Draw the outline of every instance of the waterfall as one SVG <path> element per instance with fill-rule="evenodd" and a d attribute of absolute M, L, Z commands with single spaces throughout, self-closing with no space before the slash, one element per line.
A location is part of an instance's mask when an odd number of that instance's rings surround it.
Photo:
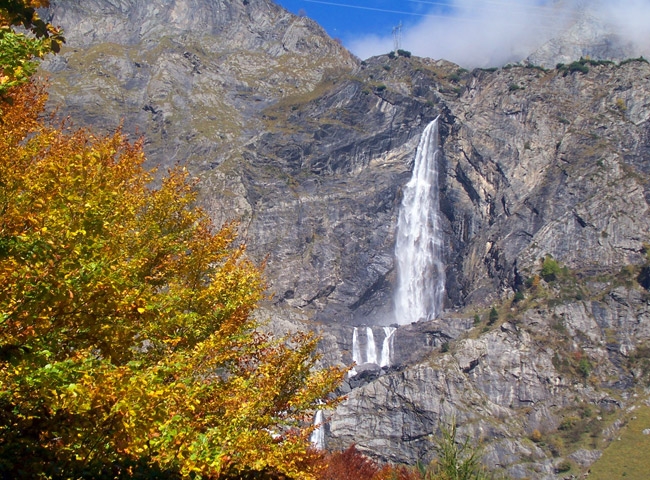
<path fill-rule="evenodd" d="M 358 365 L 362 363 L 361 359 L 361 355 L 358 338 L 358 330 L 355 326 L 353 330 L 352 345 L 352 361 Z M 349 371 L 349 376 L 354 376 L 358 373 L 354 367 Z"/>
<path fill-rule="evenodd" d="M 358 331 L 357 327 L 354 327 L 353 334 L 353 361 L 357 363 L 358 365 L 362 363 L 360 350 L 358 338 Z"/>
<path fill-rule="evenodd" d="M 391 355 L 393 335 L 397 329 L 393 327 L 383 327 L 384 332 L 385 336 L 382 344 L 380 364 L 379 363 L 380 367 L 386 367 L 390 366 Z"/>
<path fill-rule="evenodd" d="M 396 253 L 398 281 L 395 300 L 395 317 L 398 324 L 407 324 L 424 319 L 436 318 L 441 311 L 445 287 L 445 274 L 442 259 L 442 238 L 440 228 L 440 221 L 437 165 L 440 154 L 438 130 L 438 117 L 425 128 L 420 140 L 415 157 L 412 177 L 405 187 L 397 225 Z"/>
<path fill-rule="evenodd" d="M 355 326 L 353 330 L 352 347 L 352 359 L 358 366 L 362 363 L 358 337 L 358 330 Z M 356 375 L 356 371 L 354 368 L 350 371 L 350 375 Z"/>
<path fill-rule="evenodd" d="M 314 419 L 314 424 L 317 428 L 313 431 L 310 437 L 310 441 L 314 447 L 318 450 L 324 450 L 325 446 L 325 433 L 323 423 L 323 414 L 322 410 L 317 410 Z"/>
<path fill-rule="evenodd" d="M 371 363 L 378 364 L 378 362 L 375 342 L 374 339 L 374 335 L 371 327 L 367 327 L 366 330 L 367 341 L 366 342 L 366 363 Z"/>
<path fill-rule="evenodd" d="M 381 367 L 390 366 L 390 362 L 392 345 L 392 337 L 396 329 L 393 327 L 383 327 L 384 336 L 379 357 L 372 327 L 365 327 L 366 338 L 365 349 L 365 358 L 362 358 L 361 347 L 359 339 L 359 329 L 354 326 L 352 341 L 352 359 L 358 365 L 366 363 L 373 363 Z M 349 373 L 350 378 L 358 373 L 354 367 Z"/>

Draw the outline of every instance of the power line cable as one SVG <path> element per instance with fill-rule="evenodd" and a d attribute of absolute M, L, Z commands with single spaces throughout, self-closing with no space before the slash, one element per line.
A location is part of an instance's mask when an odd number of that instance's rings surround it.
<path fill-rule="evenodd" d="M 517 9 L 521 11 L 532 10 L 536 10 L 543 14 L 550 12 L 550 7 L 546 6 L 532 5 L 522 5 L 521 3 L 492 1 L 488 0 L 481 0 L 478 5 L 473 5 L 472 8 L 487 9 L 491 9 L 490 5 L 498 7 L 505 7 L 510 10 Z M 451 8 L 457 8 L 460 6 L 450 2 L 425 0 L 404 0 L 413 3 L 440 6 Z M 470 5 L 461 5 L 461 6 L 466 7 Z"/>
<path fill-rule="evenodd" d="M 375 7 L 322 0 L 302 0 L 306 2 L 350 8 L 408 15 L 415 16 L 453 19 L 460 18 L 471 20 L 473 17 L 462 17 L 458 15 L 447 15 L 436 13 L 429 13 L 413 12 Z M 558 20 L 558 15 L 554 14 L 546 7 L 530 6 L 530 8 L 539 9 L 539 13 L 534 14 L 535 18 L 545 17 L 551 20 Z M 457 8 L 458 6 L 451 3 L 440 2 L 421 0 L 405 0 L 414 3 L 422 4 L 439 6 L 451 8 Z M 484 2 L 484 3 L 509 7 L 508 12 L 512 6 L 521 7 L 521 5 L 499 2 Z M 476 7 L 485 11 L 503 12 L 503 9 L 488 7 L 481 5 Z M 527 10 L 520 8 L 517 13 L 523 13 Z"/>
<path fill-rule="evenodd" d="M 482 20 L 476 18 L 458 15 L 448 15 L 429 13 L 424 13 L 403 11 L 358 5 L 335 2 L 324 0 L 301 0 L 305 2 L 333 6 L 379 12 L 414 16 L 432 18 L 436 18 L 453 21 L 475 22 L 479 22 Z M 564 30 L 559 27 L 553 27 L 549 25 L 538 25 L 537 28 L 542 28 L 556 32 L 560 32 Z M 531 25 L 517 22 L 505 22 L 509 25 L 516 26 L 528 27 Z"/>
<path fill-rule="evenodd" d="M 472 13 L 477 11 L 498 14 L 506 12 L 517 14 L 528 14 L 532 17 L 538 19 L 544 19 L 548 21 L 557 21 L 560 16 L 552 11 L 547 7 L 536 7 L 530 6 L 531 9 L 535 8 L 540 10 L 538 11 L 531 10 L 521 5 L 512 5 L 516 8 L 511 8 L 509 3 L 485 2 L 487 4 L 472 6 Z M 405 0 L 412 3 L 443 7 L 451 9 L 455 11 L 467 11 L 469 5 L 456 5 L 449 3 L 420 0 Z"/>
<path fill-rule="evenodd" d="M 301 0 L 305 2 L 319 4 L 349 8 L 381 12 L 425 17 L 434 16 L 434 17 L 449 18 L 443 15 L 436 15 L 413 12 L 401 11 L 389 9 L 385 9 L 376 7 L 372 7 L 357 5 L 347 4 L 322 0 Z"/>

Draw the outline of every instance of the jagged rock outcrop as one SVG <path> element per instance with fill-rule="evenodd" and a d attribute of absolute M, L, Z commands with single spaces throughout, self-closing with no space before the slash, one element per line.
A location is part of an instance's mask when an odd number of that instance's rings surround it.
<path fill-rule="evenodd" d="M 603 444 L 575 445 L 565 438 L 576 425 L 613 436 L 609 413 L 632 404 L 637 387 L 646 381 L 650 325 L 648 313 L 646 241 L 650 227 L 648 207 L 650 176 L 650 67 L 645 61 L 588 65 L 580 71 L 516 67 L 467 72 L 448 62 L 382 55 L 360 63 L 307 18 L 296 18 L 267 0 L 176 0 L 169 2 L 59 0 L 52 2 L 51 19 L 66 28 L 69 43 L 63 53 L 45 64 L 52 78 L 52 101 L 79 123 L 110 130 L 123 121 L 125 132 L 144 134 L 149 163 L 164 168 L 180 161 L 199 177 L 202 202 L 217 222 L 238 219 L 251 256 L 266 261 L 272 299 L 259 314 L 277 333 L 307 326 L 323 333 L 323 363 L 350 363 L 353 326 L 371 326 L 378 346 L 384 342 L 383 325 L 392 324 L 395 230 L 402 186 L 409 180 L 415 147 L 426 124 L 440 114 L 443 157 L 440 167 L 441 204 L 447 272 L 447 312 L 437 321 L 399 328 L 393 337 L 390 367 L 365 366 L 342 387 L 349 397 L 330 418 L 328 442 L 334 448 L 355 441 L 360 449 L 386 460 L 405 462 L 431 458 L 432 437 L 441 422 L 455 415 L 463 432 L 485 441 L 486 460 L 514 477 L 551 478 L 563 457 L 586 467 Z M 553 257 L 564 274 L 559 280 L 539 278 L 543 259 Z M 502 318 L 488 326 L 486 308 L 497 303 Z M 544 441 L 530 440 L 537 429 Z M 525 299 L 510 304 L 516 292 Z"/>
<path fill-rule="evenodd" d="M 196 172 L 210 170 L 235 153 L 241 144 L 262 128 L 259 120 L 261 110 L 284 96 L 311 91 L 329 71 L 350 70 L 357 61 L 309 18 L 294 16 L 269 0 L 185 0 L 163 1 L 126 0 L 92 0 L 88 1 L 54 0 L 48 14 L 50 22 L 64 27 L 68 45 L 61 54 L 47 61 L 45 67 L 53 77 L 52 104 L 65 103 L 65 112 L 72 114 L 76 121 L 110 131 L 123 122 L 126 132 L 138 135 L 146 133 L 146 149 L 152 164 L 167 167 L 179 162 L 188 163 Z"/>
<path fill-rule="evenodd" d="M 634 377 L 648 375 L 634 366 L 633 345 L 646 345 L 650 337 L 650 322 L 647 292 L 634 288 L 610 287 L 601 301 L 575 301 L 545 309 L 526 309 L 514 317 L 517 321 L 503 322 L 478 337 L 471 335 L 454 343 L 449 353 L 430 353 L 424 362 L 403 370 L 391 372 L 351 392 L 347 401 L 334 412 L 329 423 L 329 445 L 335 448 L 354 441 L 360 450 L 370 452 L 386 460 L 411 462 L 430 459 L 435 434 L 441 423 L 454 418 L 463 425 L 462 432 L 472 438 L 489 439 L 485 447 L 485 457 L 493 467 L 502 467 L 510 477 L 554 478 L 555 450 L 553 435 L 558 429 L 578 437 L 593 429 L 603 429 L 602 417 L 632 401 Z M 598 448 L 577 454 L 582 463 L 599 456 Z M 530 440 L 535 429 L 550 440 L 537 444 Z M 576 376 L 582 359 L 588 359 L 589 371 Z M 603 285 L 591 285 L 600 292 Z"/>
<path fill-rule="evenodd" d="M 539 259 L 549 254 L 568 266 L 589 273 L 620 270 L 624 265 L 643 263 L 643 245 L 650 227 L 647 202 L 648 182 L 648 105 L 646 96 L 650 67 L 646 62 L 633 62 L 622 66 L 609 65 L 593 67 L 587 74 L 516 68 L 472 77 L 463 96 L 450 108 L 455 121 L 452 132 L 445 140 L 447 165 L 444 211 L 451 220 L 451 239 L 458 242 L 468 299 L 484 297 L 495 291 L 493 279 L 502 278 L 501 287 L 515 287 L 521 276 L 531 275 L 539 265 Z M 480 276 L 490 284 L 485 290 Z"/>

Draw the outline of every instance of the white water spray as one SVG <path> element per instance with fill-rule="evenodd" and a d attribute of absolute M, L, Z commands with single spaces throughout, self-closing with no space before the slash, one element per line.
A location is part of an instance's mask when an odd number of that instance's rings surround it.
<path fill-rule="evenodd" d="M 383 327 L 384 332 L 385 336 L 382 344 L 380 364 L 379 363 L 380 367 L 386 367 L 390 366 L 391 359 L 391 355 L 393 339 L 393 335 L 397 329 L 393 327 Z"/>
<path fill-rule="evenodd" d="M 357 365 L 361 365 L 362 361 L 361 358 L 361 354 L 358 337 L 358 330 L 355 326 L 353 330 L 352 349 L 352 358 L 353 362 Z M 353 376 L 357 374 L 356 369 L 352 368 L 349 373 L 350 376 Z"/>
<path fill-rule="evenodd" d="M 314 424 L 317 428 L 313 431 L 310 437 L 310 441 L 314 447 L 318 450 L 324 450 L 325 446 L 325 433 L 323 423 L 323 412 L 320 410 L 318 410 L 315 415 L 314 420 Z"/>
<path fill-rule="evenodd" d="M 396 254 L 398 279 L 395 301 L 395 316 L 397 323 L 403 325 L 422 320 L 436 318 L 441 311 L 445 287 L 445 274 L 442 259 L 442 237 L 440 229 L 440 222 L 438 182 L 438 158 L 440 154 L 438 128 L 438 117 L 425 128 L 420 140 L 415 159 L 412 176 L 405 188 L 397 226 Z"/>
<path fill-rule="evenodd" d="M 352 350 L 352 354 L 353 360 L 357 365 L 373 363 L 382 367 L 387 367 L 391 365 L 391 353 L 393 346 L 393 335 L 397 329 L 393 327 L 382 327 L 384 334 L 380 352 L 378 352 L 372 327 L 365 327 L 366 338 L 366 342 L 363 349 L 364 356 L 362 356 L 362 346 L 359 337 L 359 328 L 353 327 Z M 354 376 L 358 373 L 354 367 L 350 372 L 350 377 Z"/>
<path fill-rule="evenodd" d="M 371 363 L 378 364 L 377 354 L 376 347 L 374 339 L 374 335 L 371 327 L 366 327 L 366 363 Z"/>

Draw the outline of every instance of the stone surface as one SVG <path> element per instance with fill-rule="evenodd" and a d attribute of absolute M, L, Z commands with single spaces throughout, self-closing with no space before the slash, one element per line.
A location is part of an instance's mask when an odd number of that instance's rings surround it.
<path fill-rule="evenodd" d="M 528 440 L 535 429 L 544 437 L 554 434 L 586 407 L 589 417 L 595 420 L 596 412 L 617 412 L 632 390 L 633 377 L 624 360 L 631 352 L 621 348 L 631 331 L 640 336 L 636 344 L 647 342 L 650 322 L 643 320 L 647 307 L 645 301 L 634 304 L 626 300 L 642 293 L 635 289 L 628 290 L 619 287 L 614 289 L 600 301 L 567 303 L 546 309 L 526 309 L 513 316 L 513 320 L 495 324 L 477 337 L 468 324 L 466 335 L 451 340 L 448 353 L 433 348 L 414 365 L 409 358 L 408 368 L 399 365 L 374 381 L 363 385 L 348 394 L 348 398 L 330 417 L 328 441 L 331 448 L 340 448 L 352 442 L 361 450 L 387 461 L 430 461 L 438 429 L 453 418 L 462 425 L 461 434 L 484 443 L 484 460 L 494 468 L 502 468 L 510 478 L 554 478 L 551 443 L 536 444 Z M 599 457 L 600 452 L 577 449 L 567 457 L 581 466 L 588 466 Z M 586 378 L 580 374 L 578 358 L 588 358 L 592 369 Z M 409 344 L 416 344 L 413 338 L 408 344 L 397 343 L 394 358 L 400 358 L 400 349 L 409 350 Z M 605 436 L 611 439 L 621 424 L 614 424 Z"/>
<path fill-rule="evenodd" d="M 585 467 L 590 465 L 600 458 L 603 452 L 596 450 L 590 450 L 582 449 L 571 454 L 568 458 L 576 462 L 579 466 Z"/>
<path fill-rule="evenodd" d="M 53 105 L 63 103 L 76 122 L 94 125 L 103 131 L 112 131 L 122 122 L 126 132 L 138 136 L 146 132 L 146 149 L 152 164 L 166 168 L 179 162 L 191 164 L 195 172 L 210 170 L 227 158 L 235 157 L 240 146 L 262 128 L 259 119 L 261 110 L 284 96 L 311 91 L 330 71 L 351 69 L 357 63 L 348 52 L 328 37 L 320 27 L 308 18 L 294 16 L 269 0 L 168 0 L 92 0 L 80 2 L 71 0 L 53 0 L 47 18 L 65 29 L 67 43 L 61 54 L 47 61 L 44 68 L 52 74 L 51 98 Z"/>

